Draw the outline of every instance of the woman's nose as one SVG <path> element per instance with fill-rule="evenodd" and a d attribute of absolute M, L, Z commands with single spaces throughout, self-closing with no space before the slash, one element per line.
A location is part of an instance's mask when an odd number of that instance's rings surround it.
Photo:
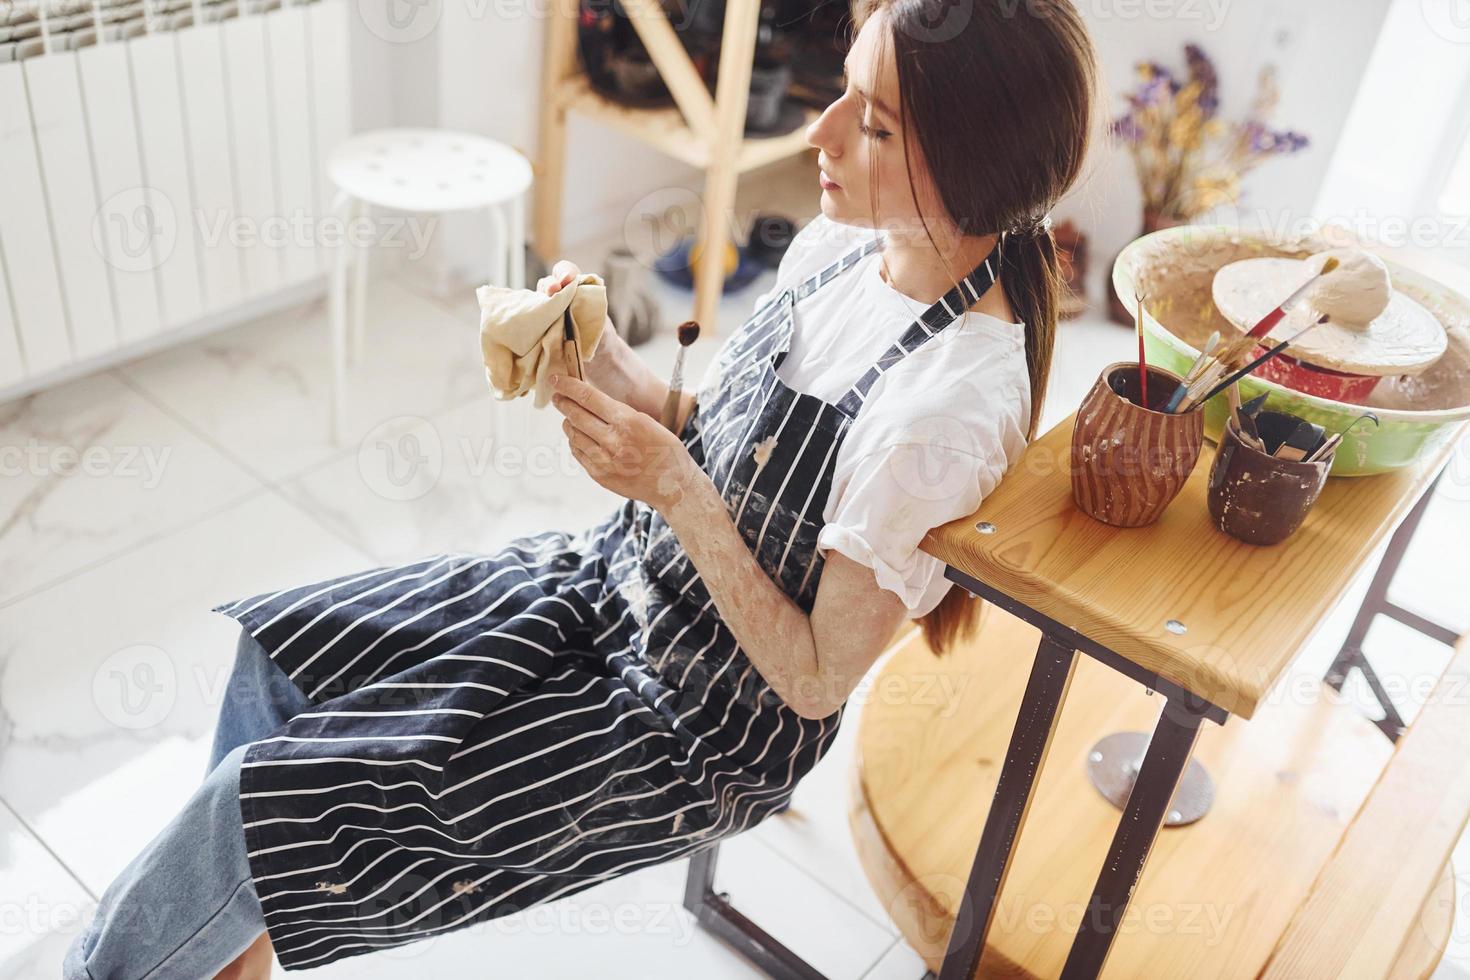
<path fill-rule="evenodd" d="M 840 142 L 836 137 L 836 129 L 833 125 L 833 117 L 838 104 L 833 102 L 821 115 L 808 126 L 805 136 L 809 145 L 819 150 L 829 157 L 834 158 L 841 156 Z"/>

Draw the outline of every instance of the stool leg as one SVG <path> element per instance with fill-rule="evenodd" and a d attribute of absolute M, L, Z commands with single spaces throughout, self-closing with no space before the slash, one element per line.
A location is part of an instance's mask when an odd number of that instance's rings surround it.
<path fill-rule="evenodd" d="M 365 347 L 365 325 L 366 293 L 371 247 L 371 239 L 367 239 L 354 249 L 353 266 L 352 327 L 348 358 L 351 363 L 361 362 Z M 359 201 L 354 211 L 354 220 L 371 215 L 370 204 Z"/>
<path fill-rule="evenodd" d="M 526 243 L 525 220 L 525 204 L 523 196 L 517 196 L 509 203 L 510 225 L 508 238 L 509 260 L 509 286 L 516 289 L 527 288 L 525 261 Z"/>
<path fill-rule="evenodd" d="M 328 300 L 330 340 L 330 375 L 329 438 L 333 445 L 341 445 L 345 413 L 345 389 L 347 266 L 350 248 L 344 241 L 337 245 L 332 261 Z M 333 212 L 345 222 L 349 221 L 353 206 L 352 199 L 345 191 L 339 191 L 334 201 Z"/>
<path fill-rule="evenodd" d="M 499 205 L 493 205 L 488 209 L 492 228 L 494 243 L 491 249 L 491 255 L 488 272 L 490 283 L 502 286 L 511 285 L 509 281 L 510 271 L 510 239 L 507 220 Z"/>

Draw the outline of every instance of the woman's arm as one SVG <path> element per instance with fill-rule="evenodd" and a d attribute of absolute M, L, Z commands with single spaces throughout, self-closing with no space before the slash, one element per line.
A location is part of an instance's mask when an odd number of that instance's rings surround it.
<path fill-rule="evenodd" d="M 669 387 L 618 334 L 609 317 L 605 322 L 596 354 L 584 362 L 586 380 L 615 399 L 655 419 L 660 417 Z M 581 274 L 577 266 L 565 259 L 555 264 L 550 275 L 538 281 L 536 290 L 553 295 Z M 692 408 L 695 397 L 686 390 L 682 397 L 679 417 L 680 429 Z"/>
<path fill-rule="evenodd" d="M 718 490 L 675 437 L 651 418 L 611 399 L 592 386 L 564 376 L 556 378 L 553 403 L 567 417 L 564 426 L 573 454 L 596 481 L 614 492 L 649 503 L 664 516 L 704 581 L 722 618 L 763 678 L 783 701 L 804 718 L 824 718 L 842 705 L 891 638 L 905 612 L 901 599 L 878 586 L 870 569 L 836 552 L 829 553 L 812 613 L 808 617 L 762 569 L 734 525 Z"/>

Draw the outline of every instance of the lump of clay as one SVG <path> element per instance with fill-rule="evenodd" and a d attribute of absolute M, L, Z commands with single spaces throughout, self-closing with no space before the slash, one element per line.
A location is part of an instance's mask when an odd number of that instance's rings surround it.
<path fill-rule="evenodd" d="M 1340 326 L 1366 325 L 1384 313 L 1392 295 L 1391 277 L 1387 265 L 1378 257 L 1360 249 L 1343 248 L 1318 253 L 1307 259 L 1308 267 L 1315 276 L 1330 257 L 1336 257 L 1341 265 L 1316 280 L 1307 298 L 1320 315 L 1324 314 Z"/>

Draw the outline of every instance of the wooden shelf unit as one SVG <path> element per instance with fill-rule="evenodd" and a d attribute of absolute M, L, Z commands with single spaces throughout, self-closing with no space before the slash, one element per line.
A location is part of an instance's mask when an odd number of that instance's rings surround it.
<path fill-rule="evenodd" d="M 536 168 L 533 233 L 537 250 L 548 263 L 559 257 L 568 114 L 575 110 L 693 167 L 705 170 L 703 231 L 704 247 L 696 273 L 694 316 L 708 336 L 715 331 L 718 304 L 724 282 L 723 258 L 729 239 L 738 175 L 807 150 L 804 125 L 787 134 L 760 138 L 745 138 L 744 127 L 760 5 L 759 0 L 727 0 L 715 97 L 711 96 L 657 0 L 626 0 L 623 5 L 676 103 L 673 107 L 637 109 L 619 105 L 594 91 L 576 63 L 578 0 L 555 0 L 547 34 L 539 150 Z"/>

